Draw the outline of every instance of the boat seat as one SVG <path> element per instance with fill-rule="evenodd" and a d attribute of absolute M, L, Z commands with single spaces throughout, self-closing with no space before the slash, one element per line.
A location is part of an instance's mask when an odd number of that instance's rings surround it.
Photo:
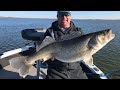
<path fill-rule="evenodd" d="M 38 29 L 25 29 L 21 31 L 22 38 L 28 40 L 37 41 L 41 41 L 45 38 L 44 37 L 45 30 L 42 28 Z"/>

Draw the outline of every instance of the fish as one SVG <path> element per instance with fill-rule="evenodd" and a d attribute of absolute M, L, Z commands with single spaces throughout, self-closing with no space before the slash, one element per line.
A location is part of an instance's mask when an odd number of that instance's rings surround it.
<path fill-rule="evenodd" d="M 39 48 L 39 51 L 38 51 L 32 55 L 27 57 L 16 57 L 9 60 L 10 65 L 14 68 L 18 69 L 19 71 L 19 75 L 22 77 L 26 77 L 29 72 L 30 67 L 36 62 L 34 61 L 43 60 L 41 61 L 46 61 L 50 59 L 52 60 L 56 59 L 62 62 L 70 63 L 80 61 L 84 61 L 88 66 L 92 66 L 93 64 L 93 58 L 92 56 L 101 49 L 109 42 L 113 39 L 115 38 L 115 34 L 112 31 L 112 29 L 107 29 L 99 31 L 98 31 L 86 34 L 81 36 L 78 34 L 77 36 L 69 39 L 70 35 L 67 36 L 67 40 L 65 35 L 64 37 L 63 35 L 62 40 L 57 41 L 52 38 L 53 37 L 48 36 L 44 39 Z M 75 32 L 74 35 L 75 36 Z"/>

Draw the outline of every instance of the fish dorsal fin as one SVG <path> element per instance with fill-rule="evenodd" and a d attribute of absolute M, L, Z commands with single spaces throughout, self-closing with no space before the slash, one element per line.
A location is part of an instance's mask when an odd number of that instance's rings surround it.
<path fill-rule="evenodd" d="M 44 47 L 48 45 L 49 44 L 54 43 L 52 42 L 56 42 L 56 40 L 49 36 L 46 36 L 46 37 L 42 42 L 40 45 L 39 47 L 38 45 L 38 50 L 39 50 Z"/>

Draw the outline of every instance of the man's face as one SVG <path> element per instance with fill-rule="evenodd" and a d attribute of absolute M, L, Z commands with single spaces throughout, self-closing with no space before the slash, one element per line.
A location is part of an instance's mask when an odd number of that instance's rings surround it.
<path fill-rule="evenodd" d="M 60 27 L 66 28 L 70 27 L 71 15 L 69 13 L 63 12 L 65 13 L 60 13 L 58 16 L 58 22 Z"/>

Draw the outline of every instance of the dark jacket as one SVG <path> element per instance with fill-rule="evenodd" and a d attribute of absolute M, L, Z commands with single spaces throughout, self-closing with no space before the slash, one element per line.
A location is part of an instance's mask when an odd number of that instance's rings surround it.
<path fill-rule="evenodd" d="M 56 60 L 51 61 L 51 60 L 46 61 L 48 65 L 47 76 L 46 78 L 49 79 L 69 79 L 67 78 L 78 79 L 87 78 L 83 71 L 82 70 L 82 69 L 79 62 L 69 63 L 62 62 L 58 60 L 54 59 Z M 56 40 L 58 40 L 61 36 L 66 34 L 70 34 L 71 32 L 78 31 L 78 27 L 77 28 L 71 20 L 71 25 L 66 32 L 63 32 L 58 26 L 58 22 L 56 21 L 54 22 L 53 22 L 51 27 L 48 29 L 47 30 L 45 34 L 45 38 L 46 36 L 50 36 L 52 37 Z M 79 30 L 81 32 L 81 36 L 83 34 L 82 30 Z"/>

